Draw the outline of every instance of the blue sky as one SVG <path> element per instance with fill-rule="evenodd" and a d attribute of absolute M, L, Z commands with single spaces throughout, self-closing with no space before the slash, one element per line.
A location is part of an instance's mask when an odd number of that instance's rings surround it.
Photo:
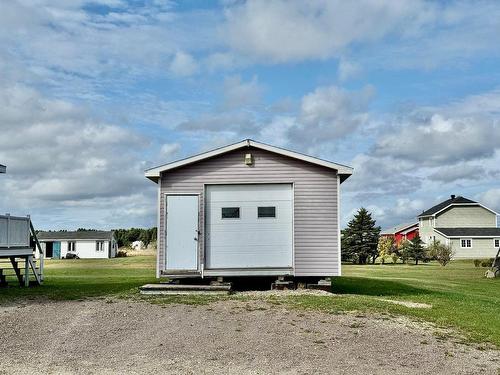
<path fill-rule="evenodd" d="M 0 206 L 6 213 L 30 214 L 39 229 L 110 228 L 155 225 L 155 186 L 142 175 L 145 168 L 249 137 L 355 167 L 354 175 L 342 185 L 342 216 L 344 224 L 361 205 L 369 208 L 382 227 L 413 219 L 418 213 L 452 194 L 463 195 L 500 211 L 500 4 L 495 1 L 288 1 L 242 1 L 198 2 L 105 0 L 101 1 L 21 0 L 0 3 L 0 163 L 8 165 L 8 174 L 0 176 Z"/>

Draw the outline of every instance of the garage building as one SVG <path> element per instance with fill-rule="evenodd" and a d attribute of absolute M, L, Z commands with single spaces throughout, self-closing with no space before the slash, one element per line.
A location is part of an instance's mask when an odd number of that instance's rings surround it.
<path fill-rule="evenodd" d="M 244 141 L 147 170 L 144 175 L 158 184 L 158 238 L 157 277 L 273 276 L 320 277 L 341 275 L 339 199 L 340 184 L 352 174 L 352 168 L 251 140 Z"/>
<path fill-rule="evenodd" d="M 81 230 L 79 231 L 44 231 L 38 232 L 37 236 L 43 250 L 46 258 L 58 259 L 67 257 L 67 253 L 71 252 L 75 254 L 80 258 L 115 258 L 118 246 L 112 231 Z M 39 255 L 37 251 L 36 255 L 37 259 Z"/>

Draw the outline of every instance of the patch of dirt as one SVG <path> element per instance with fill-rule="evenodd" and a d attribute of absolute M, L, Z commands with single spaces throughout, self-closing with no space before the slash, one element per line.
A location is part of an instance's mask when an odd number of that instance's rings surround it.
<path fill-rule="evenodd" d="M 273 373 L 296 374 L 330 373 L 357 374 L 361 373 L 378 374 L 394 373 L 401 374 L 497 374 L 500 363 L 499 351 L 460 344 L 447 335 L 438 336 L 429 326 L 399 318 L 379 316 L 344 314 L 337 315 L 318 312 L 294 310 L 257 300 L 244 301 L 230 300 L 215 302 L 208 305 L 159 305 L 147 303 L 108 299 L 97 300 L 31 303 L 22 308 L 4 309 L 0 314 L 0 374 L 76 373 L 89 374 L 133 374 L 154 373 L 183 374 L 260 374 Z"/>
<path fill-rule="evenodd" d="M 417 308 L 421 309 L 432 308 L 432 305 L 424 303 L 420 303 L 408 301 L 404 301 L 385 299 L 379 299 L 379 300 L 390 303 L 404 306 L 410 308 Z"/>

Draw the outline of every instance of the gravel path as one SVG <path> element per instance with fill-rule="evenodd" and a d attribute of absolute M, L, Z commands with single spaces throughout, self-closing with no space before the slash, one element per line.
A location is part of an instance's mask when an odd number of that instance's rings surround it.
<path fill-rule="evenodd" d="M 33 303 L 22 306 L 0 307 L 0 374 L 63 373 L 106 374 L 114 373 L 251 374 L 283 373 L 290 374 L 334 373 L 339 374 L 383 374 L 387 373 L 408 374 L 498 374 L 500 363 L 499 351 L 479 349 L 454 342 L 452 338 L 436 335 L 430 326 L 417 324 L 401 318 L 365 317 L 348 314 L 338 315 L 292 310 L 258 301 L 222 301 L 203 306 L 175 305 L 154 305 L 144 302 L 91 300 L 80 302 L 59 302 Z"/>

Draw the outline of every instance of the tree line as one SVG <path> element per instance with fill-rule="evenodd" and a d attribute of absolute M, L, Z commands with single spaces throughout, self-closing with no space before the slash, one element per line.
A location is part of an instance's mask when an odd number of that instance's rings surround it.
<path fill-rule="evenodd" d="M 400 259 L 403 263 L 414 261 L 417 265 L 419 261 L 426 262 L 432 260 L 436 260 L 443 266 L 447 264 L 453 257 L 453 251 L 450 245 L 441 244 L 438 240 L 426 247 L 418 234 L 412 241 L 407 240 L 396 243 L 393 237 L 380 237 L 381 228 L 377 225 L 370 212 L 362 207 L 341 233 L 342 253 L 342 261 L 360 264 L 374 263 L 378 258 L 383 265 L 388 258 L 392 259 L 393 263 L 397 263 Z"/>
<path fill-rule="evenodd" d="M 156 242 L 157 238 L 157 227 L 147 229 L 141 228 L 117 229 L 113 230 L 116 239 L 119 247 L 125 246 L 126 247 L 130 246 L 131 243 L 135 241 L 142 241 L 145 246 L 148 246 L 151 242 Z"/>
<path fill-rule="evenodd" d="M 130 246 L 132 242 L 137 241 L 142 241 L 145 246 L 148 246 L 151 242 L 156 242 L 157 238 L 157 227 L 151 228 L 140 228 L 118 229 L 112 229 L 113 232 L 118 245 L 118 247 L 126 247 Z M 77 231 L 98 231 L 95 229 L 77 228 Z"/>

